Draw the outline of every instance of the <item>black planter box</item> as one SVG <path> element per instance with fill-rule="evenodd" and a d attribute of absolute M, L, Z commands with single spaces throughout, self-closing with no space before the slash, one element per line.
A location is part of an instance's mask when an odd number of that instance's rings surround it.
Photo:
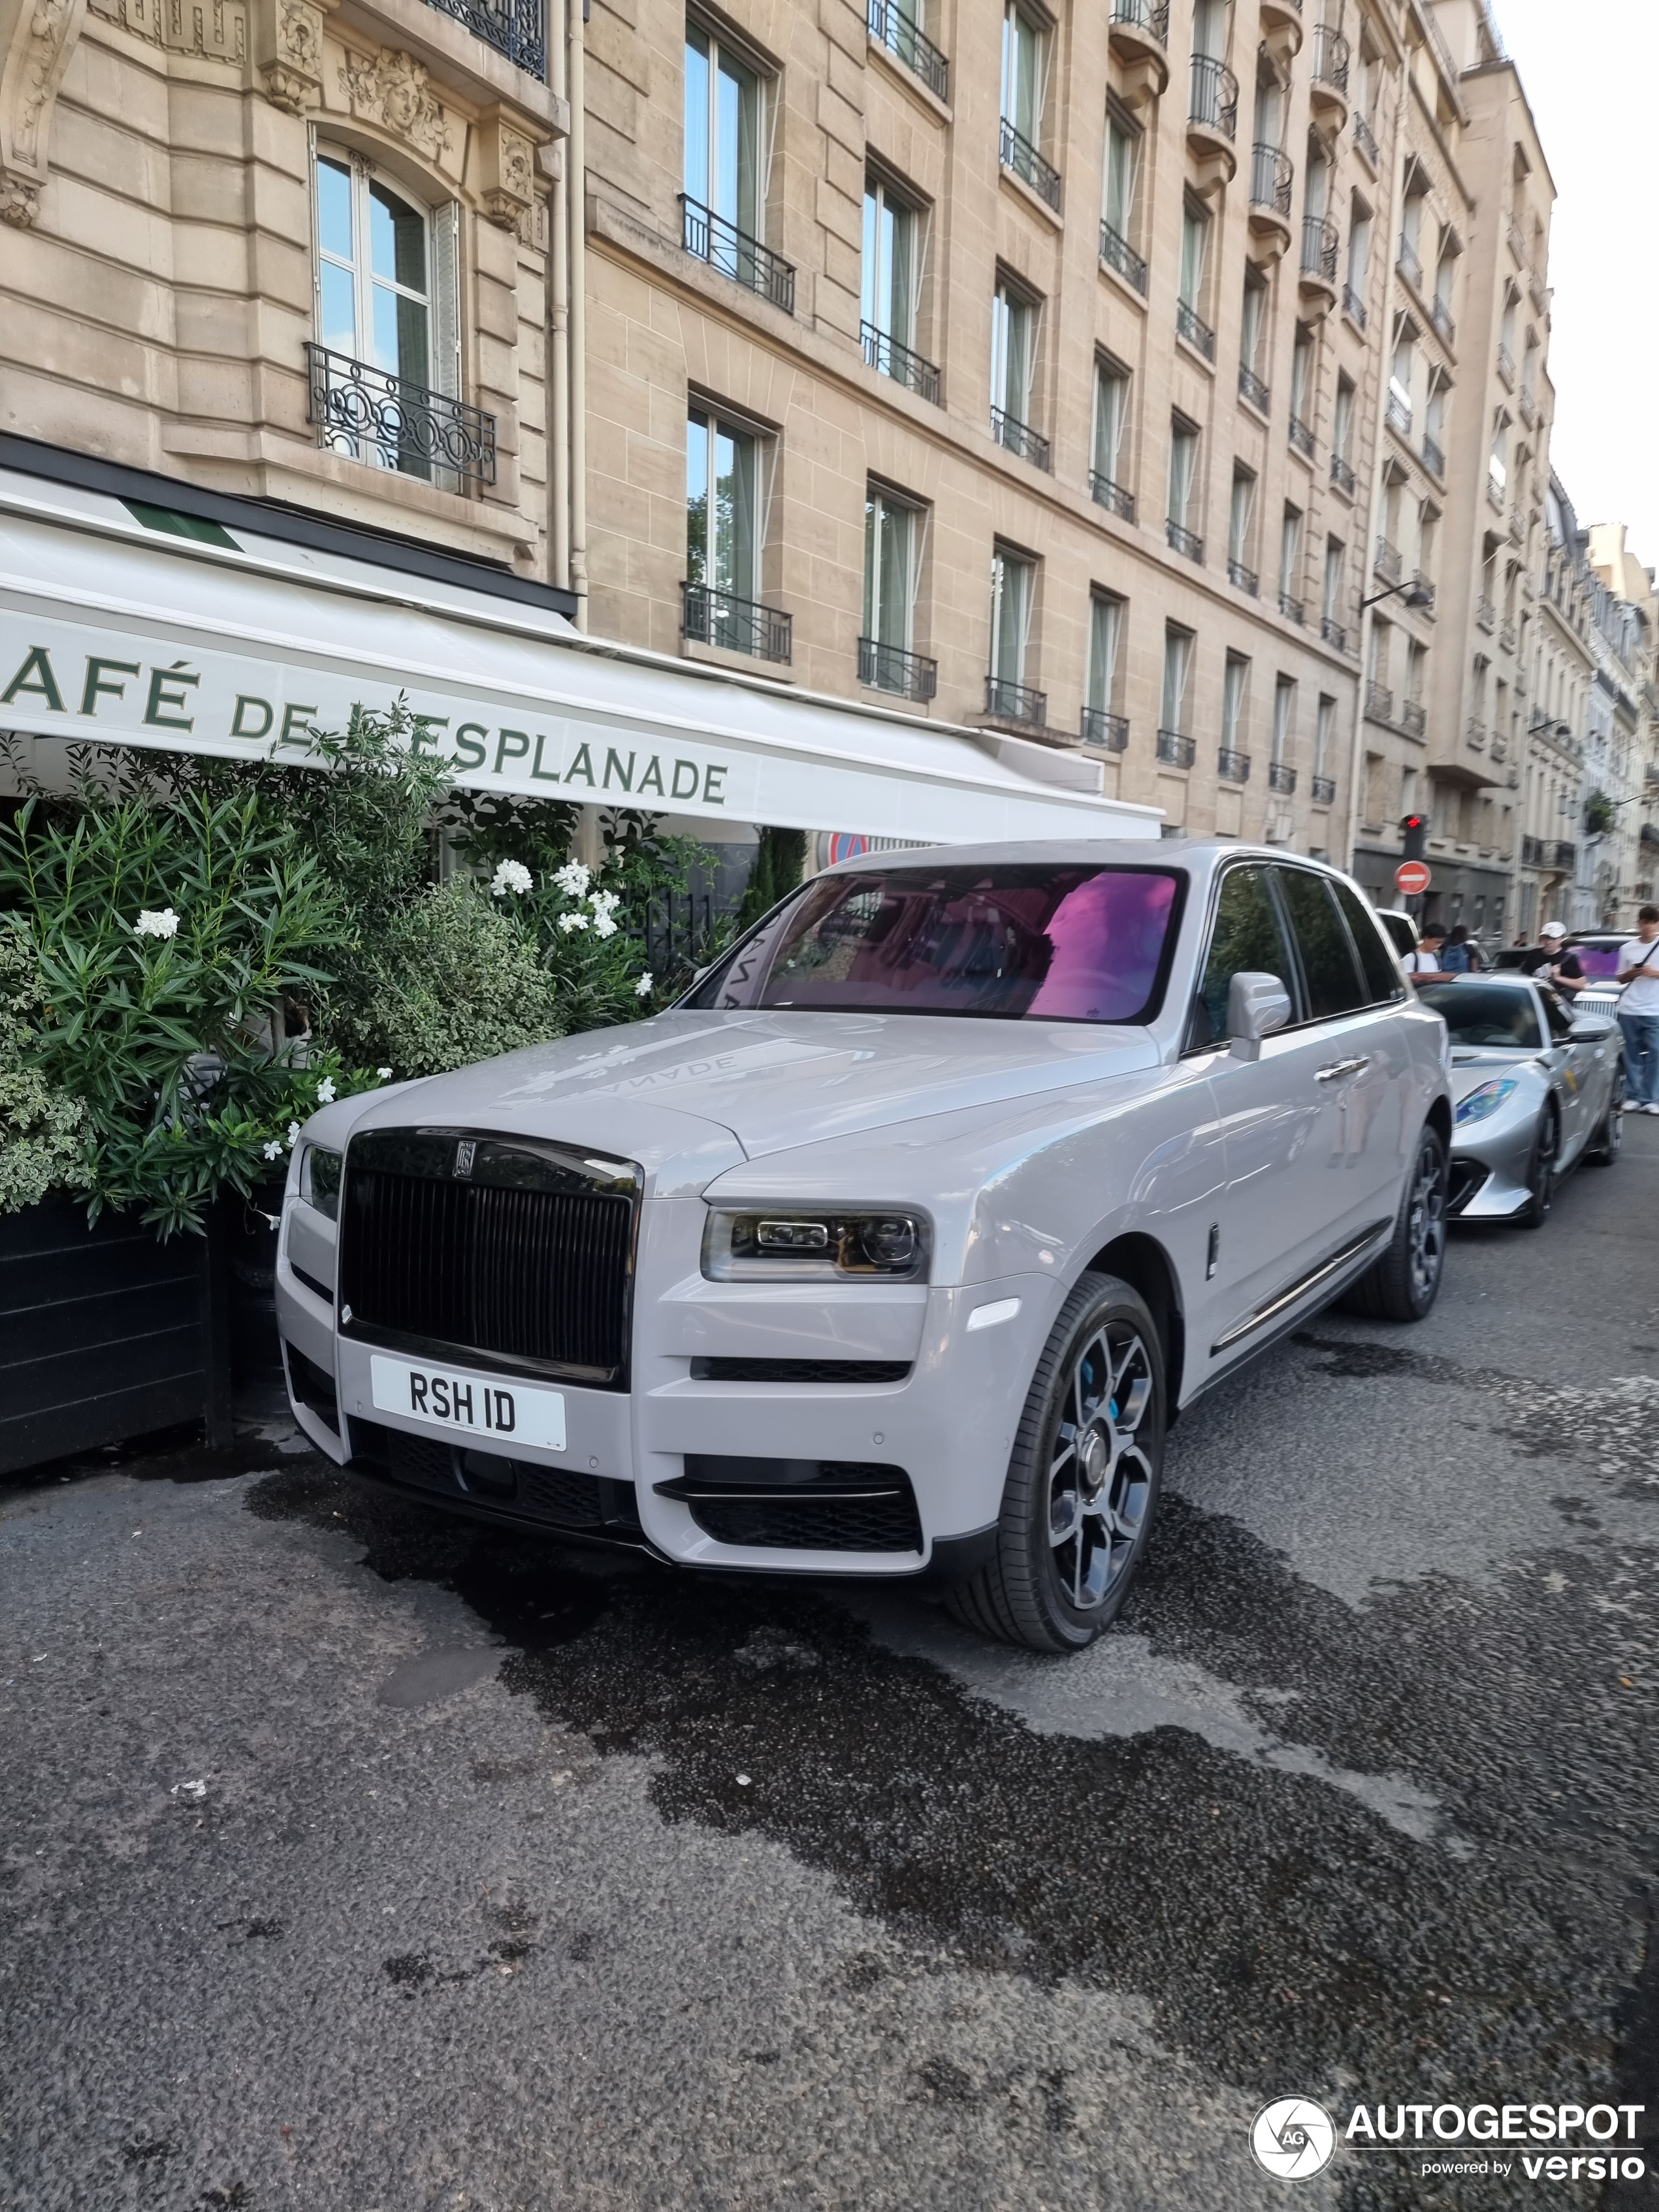
<path fill-rule="evenodd" d="M 198 1419 L 204 1422 L 210 1442 L 228 1442 L 229 1434 L 228 1310 L 223 1232 L 161 1241 L 134 1215 L 105 1214 L 89 1229 L 82 1206 L 60 1194 L 19 1213 L 0 1218 L 0 1474 L 13 1474 L 58 1458 Z"/>

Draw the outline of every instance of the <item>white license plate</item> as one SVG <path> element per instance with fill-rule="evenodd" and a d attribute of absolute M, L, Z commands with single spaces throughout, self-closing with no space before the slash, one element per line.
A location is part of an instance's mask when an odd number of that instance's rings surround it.
<path fill-rule="evenodd" d="M 370 1356 L 373 1403 L 376 1409 L 424 1421 L 441 1429 L 471 1433 L 504 1443 L 526 1444 L 560 1452 L 566 1449 L 565 1401 L 561 1393 L 475 1373 L 415 1364 L 379 1355 Z"/>

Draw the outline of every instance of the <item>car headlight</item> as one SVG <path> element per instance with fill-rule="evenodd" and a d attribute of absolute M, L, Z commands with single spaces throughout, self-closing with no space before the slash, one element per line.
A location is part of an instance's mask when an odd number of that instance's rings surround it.
<path fill-rule="evenodd" d="M 316 1145 L 307 1145 L 302 1157 L 300 1175 L 301 1197 L 331 1220 L 337 1220 L 343 1169 L 343 1153 Z"/>
<path fill-rule="evenodd" d="M 743 1212 L 710 1209 L 702 1241 L 702 1273 L 712 1280 L 879 1279 L 888 1281 L 926 1280 L 929 1257 L 928 1224 L 920 1214 L 900 1209 L 815 1209 L 792 1206 Z"/>
<path fill-rule="evenodd" d="M 1492 1079 L 1477 1086 L 1457 1106 L 1455 1116 L 1457 1125 L 1463 1126 L 1482 1121 L 1496 1111 L 1519 1087 L 1516 1078 Z"/>

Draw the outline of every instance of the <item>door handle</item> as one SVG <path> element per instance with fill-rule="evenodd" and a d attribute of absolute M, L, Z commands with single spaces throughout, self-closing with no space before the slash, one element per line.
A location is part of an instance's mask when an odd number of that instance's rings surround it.
<path fill-rule="evenodd" d="M 1316 1071 L 1316 1079 L 1322 1084 L 1362 1073 L 1370 1065 L 1370 1057 L 1367 1055 L 1336 1060 Z"/>

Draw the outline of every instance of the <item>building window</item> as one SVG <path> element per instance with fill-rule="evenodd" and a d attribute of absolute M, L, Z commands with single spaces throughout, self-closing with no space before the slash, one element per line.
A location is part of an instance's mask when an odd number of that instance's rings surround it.
<path fill-rule="evenodd" d="M 1042 26 L 1009 0 L 1005 0 L 1001 60 L 1001 118 L 1034 151 L 1041 147 L 1049 42 Z"/>
<path fill-rule="evenodd" d="M 1316 799 L 1322 795 L 1317 787 L 1328 780 L 1337 706 L 1336 699 L 1328 695 L 1320 695 L 1317 704 L 1313 773 Z M 1325 793 L 1327 799 L 1334 794 Z"/>
<path fill-rule="evenodd" d="M 1117 691 L 1117 668 L 1125 603 L 1115 597 L 1102 592 L 1091 596 L 1087 688 L 1082 729 L 1085 741 L 1105 745 L 1115 751 L 1122 750 L 1127 737 L 1127 723 L 1113 710 Z"/>
<path fill-rule="evenodd" d="M 1345 546 L 1334 538 L 1327 540 L 1322 589 L 1322 616 L 1328 639 L 1331 628 L 1340 625 Z"/>
<path fill-rule="evenodd" d="M 1281 674 L 1275 680 L 1272 744 L 1272 766 L 1281 769 L 1286 765 L 1290 746 L 1297 686 L 1294 679 Z"/>
<path fill-rule="evenodd" d="M 1352 198 L 1348 251 L 1346 310 L 1363 330 L 1366 320 L 1366 303 L 1372 223 L 1370 211 L 1357 193 Z"/>
<path fill-rule="evenodd" d="M 1267 330 L 1268 295 L 1266 281 L 1257 270 L 1247 270 L 1244 280 L 1241 322 L 1240 381 L 1242 393 L 1265 413 L 1269 404 L 1269 391 L 1264 368 L 1265 334 Z"/>
<path fill-rule="evenodd" d="M 1303 516 L 1300 509 L 1286 504 L 1282 518 L 1279 556 L 1279 591 L 1281 611 L 1299 622 L 1303 617 L 1303 604 L 1296 589 L 1300 578 Z"/>
<path fill-rule="evenodd" d="M 1258 582 L 1251 556 L 1256 478 L 1249 470 L 1237 463 L 1233 471 L 1229 515 L 1229 578 L 1237 587 L 1255 593 Z"/>
<path fill-rule="evenodd" d="M 684 615 L 685 635 L 707 643 L 774 660 L 790 658 L 789 617 L 758 604 L 765 448 L 760 438 L 708 412 L 693 408 L 687 419 L 687 576 Z"/>
<path fill-rule="evenodd" d="M 1166 626 L 1161 699 L 1158 757 L 1181 765 L 1191 765 L 1190 742 L 1182 738 L 1187 710 L 1187 696 L 1194 641 L 1192 632 L 1172 624 Z"/>
<path fill-rule="evenodd" d="M 1128 371 L 1113 360 L 1097 358 L 1096 367 L 1091 489 L 1097 500 L 1113 507 L 1128 520 L 1133 520 L 1133 502 L 1125 489 L 1126 465 L 1123 446 L 1129 406 L 1130 379 Z"/>
<path fill-rule="evenodd" d="M 1030 629 L 1035 599 L 1036 562 L 998 545 L 993 556 L 990 678 L 987 711 L 1018 719 L 1041 721 L 1047 708 L 1026 685 Z"/>
<path fill-rule="evenodd" d="M 861 300 L 862 337 L 866 356 L 872 366 L 936 402 L 939 397 L 939 371 L 915 351 L 926 233 L 925 220 L 914 205 L 877 175 L 866 179 L 864 204 Z"/>
<path fill-rule="evenodd" d="M 1243 718 L 1250 664 L 1246 657 L 1229 653 L 1224 664 L 1222 713 L 1221 746 L 1223 752 L 1238 756 L 1243 752 Z"/>
<path fill-rule="evenodd" d="M 997 283 L 993 306 L 991 383 L 993 433 L 1000 443 L 1045 467 L 1048 464 L 1048 442 L 1030 428 L 1036 352 L 1040 312 L 1036 302 L 1005 281 Z"/>
<path fill-rule="evenodd" d="M 1197 427 L 1181 416 L 1172 417 L 1166 523 L 1170 544 L 1195 559 L 1202 559 L 1202 539 L 1189 526 L 1194 508 L 1200 434 Z"/>
<path fill-rule="evenodd" d="M 1133 252 L 1136 241 L 1137 195 L 1141 155 L 1141 131 L 1114 105 L 1108 106 L 1103 202 L 1103 255 L 1143 292 L 1146 288 L 1146 264 Z"/>
<path fill-rule="evenodd" d="M 860 640 L 860 681 L 872 687 L 914 698 L 931 698 L 936 691 L 937 664 L 913 653 L 914 619 L 925 526 L 925 514 L 910 503 L 872 484 L 866 495 L 863 634 Z"/>
<path fill-rule="evenodd" d="M 683 246 L 687 250 L 790 313 L 793 310 L 794 270 L 759 241 L 763 225 L 771 108 L 763 79 L 694 22 L 685 33 Z"/>
<path fill-rule="evenodd" d="M 1201 202 L 1189 195 L 1183 203 L 1182 240 L 1176 319 L 1179 334 L 1208 358 L 1213 358 L 1213 334 L 1203 314 L 1211 218 Z"/>

